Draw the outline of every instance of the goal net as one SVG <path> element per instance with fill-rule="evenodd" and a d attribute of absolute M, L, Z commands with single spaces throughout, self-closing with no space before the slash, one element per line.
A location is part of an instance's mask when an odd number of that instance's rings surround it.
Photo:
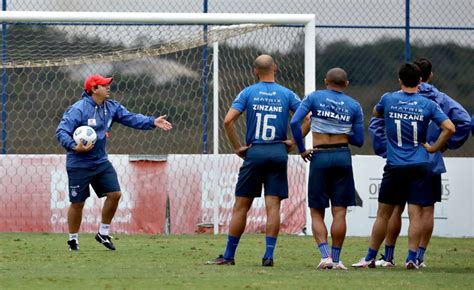
<path fill-rule="evenodd" d="M 293 16 L 269 15 L 228 15 L 124 13 L 20 12 L 3 12 L 2 41 L 2 118 L 0 122 L 2 130 L 2 170 L 8 178 L 4 180 L 1 196 L 24 194 L 41 194 L 50 224 L 54 224 L 52 231 L 64 231 L 64 210 L 68 204 L 67 176 L 64 169 L 64 151 L 55 137 L 55 130 L 65 110 L 81 97 L 84 79 L 91 73 L 114 77 L 110 95 L 132 112 L 157 116 L 166 114 L 175 128 L 170 132 L 134 130 L 117 124 L 113 126 L 108 143 L 108 153 L 117 170 L 124 195 L 116 220 L 123 225 L 123 232 L 162 232 L 169 229 L 175 233 L 189 232 L 197 226 L 217 221 L 225 229 L 240 161 L 232 152 L 222 126 L 224 117 L 232 101 L 243 88 L 256 82 L 252 67 L 255 57 L 263 53 L 273 55 L 278 67 L 277 82 L 293 90 L 302 97 L 306 91 L 314 89 L 314 55 L 312 73 L 305 73 L 305 25 L 313 19 L 307 15 Z M 304 194 L 305 182 L 304 166 L 294 159 L 289 160 L 295 164 L 289 183 L 298 187 L 289 190 Z M 288 215 L 294 215 L 297 210 L 304 220 L 304 196 L 288 199 Z M 85 208 L 90 210 L 91 229 L 97 222 L 99 202 L 93 196 Z M 253 230 L 261 229 L 265 213 L 257 211 Z M 237 125 L 239 137 L 244 141 L 245 131 L 245 120 L 241 117 Z M 158 226 L 153 226 L 144 213 L 159 219 Z M 127 223 L 135 223 L 142 218 L 141 224 L 128 229 Z M 48 229 L 46 224 L 42 229 L 30 228 L 34 231 Z M 287 230 L 296 230 L 293 224 Z M 197 215 L 189 208 L 196 208 Z M 12 204 L 18 201 L 8 199 Z"/>

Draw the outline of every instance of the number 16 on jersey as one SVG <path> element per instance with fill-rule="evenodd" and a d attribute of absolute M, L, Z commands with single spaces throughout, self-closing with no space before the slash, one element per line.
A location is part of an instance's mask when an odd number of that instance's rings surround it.
<path fill-rule="evenodd" d="M 269 122 L 270 119 L 277 119 L 277 116 L 274 114 L 265 114 L 262 121 L 262 113 L 256 113 L 257 122 L 256 123 L 255 139 L 259 140 L 260 138 L 263 140 L 267 141 L 271 141 L 275 139 L 276 130 L 275 126 L 270 125 Z"/>

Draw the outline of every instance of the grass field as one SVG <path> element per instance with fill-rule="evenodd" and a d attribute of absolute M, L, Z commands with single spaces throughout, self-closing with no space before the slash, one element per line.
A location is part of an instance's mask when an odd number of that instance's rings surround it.
<path fill-rule="evenodd" d="M 315 270 L 315 266 L 320 259 L 312 238 L 286 235 L 280 235 L 275 253 L 275 268 L 264 268 L 260 266 L 264 248 L 264 235 L 246 234 L 241 240 L 237 253 L 235 266 L 205 266 L 205 262 L 221 253 L 225 247 L 226 235 L 180 235 L 162 236 L 140 235 L 115 235 L 116 252 L 109 251 L 95 241 L 92 234 L 80 234 L 80 252 L 70 253 L 67 249 L 66 234 L 44 234 L 0 233 L 0 289 L 205 289 L 350 289 L 474 289 L 474 239 L 434 238 L 426 254 L 427 269 L 416 271 L 409 271 L 401 267 L 406 254 L 407 238 L 400 238 L 395 257 L 398 263 L 396 269 L 351 269 L 347 271 L 325 270 Z M 347 267 L 365 255 L 368 238 L 348 238 L 343 248 L 342 259 Z"/>

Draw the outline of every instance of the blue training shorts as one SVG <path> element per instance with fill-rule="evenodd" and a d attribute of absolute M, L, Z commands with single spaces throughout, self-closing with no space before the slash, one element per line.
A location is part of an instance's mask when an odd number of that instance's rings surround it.
<path fill-rule="evenodd" d="M 433 205 L 434 201 L 432 189 L 432 176 L 430 172 L 430 167 L 429 163 L 419 163 L 421 164 L 403 165 L 386 165 L 384 168 L 384 172 L 379 193 L 378 201 L 382 203 L 393 205 L 403 205 L 406 203 L 424 206 Z"/>
<path fill-rule="evenodd" d="M 262 184 L 264 187 L 265 195 L 277 196 L 281 199 L 288 199 L 288 190 L 287 167 L 288 155 L 286 145 L 282 143 L 275 143 L 273 144 L 253 144 L 247 151 L 243 164 L 240 169 L 235 192 L 236 196 L 253 198 L 261 196 L 262 188 Z"/>
<path fill-rule="evenodd" d="M 345 147 L 336 148 L 318 149 L 314 151 L 311 160 L 308 187 L 308 203 L 310 208 L 320 209 L 329 208 L 329 199 L 332 206 L 346 207 L 355 205 L 355 189 L 352 166 L 351 154 L 349 148 Z"/>
<path fill-rule="evenodd" d="M 99 198 L 106 196 L 107 193 L 112 192 L 119 192 L 121 191 L 116 172 L 111 163 L 107 161 L 95 167 L 89 168 L 67 168 L 69 187 L 69 198 L 71 203 L 77 203 L 84 202 L 90 195 L 89 185 L 91 185 Z"/>
<path fill-rule="evenodd" d="M 433 195 L 433 204 L 436 202 L 441 202 L 442 200 L 442 179 L 441 174 L 437 174 L 433 173 L 431 175 L 431 180 Z"/>

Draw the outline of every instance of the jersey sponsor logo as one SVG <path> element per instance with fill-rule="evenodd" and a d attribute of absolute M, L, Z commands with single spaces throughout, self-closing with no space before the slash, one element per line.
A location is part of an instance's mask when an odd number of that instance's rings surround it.
<path fill-rule="evenodd" d="M 351 116 L 347 115 L 343 115 L 328 111 L 321 110 L 317 110 L 317 116 L 322 117 L 330 118 L 342 121 L 350 122 Z"/>
<path fill-rule="evenodd" d="M 340 102 L 327 98 L 326 97 L 326 101 L 330 102 L 336 105 L 344 105 L 344 101 L 338 101 Z"/>
<path fill-rule="evenodd" d="M 424 116 L 420 114 L 412 114 L 397 112 L 389 112 L 389 118 L 396 119 L 402 119 L 418 121 L 423 121 L 423 118 Z"/>
<path fill-rule="evenodd" d="M 258 96 L 253 98 L 254 102 L 263 102 L 273 104 L 277 103 L 281 103 L 281 100 L 277 98 L 260 97 L 259 98 Z"/>
<path fill-rule="evenodd" d="M 270 92 L 267 92 L 259 91 L 259 95 L 260 94 L 268 96 L 275 96 L 276 94 L 276 92 L 275 91 L 268 93 Z"/>
<path fill-rule="evenodd" d="M 320 107 L 327 110 L 338 112 L 339 114 L 343 113 L 342 114 L 346 113 L 347 115 L 349 112 L 349 110 L 345 107 L 336 106 L 332 104 L 320 103 L 319 106 Z"/>
<path fill-rule="evenodd" d="M 416 101 L 411 101 L 413 102 L 407 101 L 403 101 L 399 100 L 398 103 L 398 104 L 403 105 L 416 105 L 419 103 Z"/>
<path fill-rule="evenodd" d="M 423 109 L 422 108 L 412 107 L 408 107 L 392 105 L 390 106 L 390 110 L 403 112 L 412 113 L 422 113 L 423 111 Z"/>
<path fill-rule="evenodd" d="M 282 107 L 280 106 L 273 106 L 267 105 L 253 104 L 253 110 L 255 111 L 259 111 L 276 112 L 282 112 Z"/>

